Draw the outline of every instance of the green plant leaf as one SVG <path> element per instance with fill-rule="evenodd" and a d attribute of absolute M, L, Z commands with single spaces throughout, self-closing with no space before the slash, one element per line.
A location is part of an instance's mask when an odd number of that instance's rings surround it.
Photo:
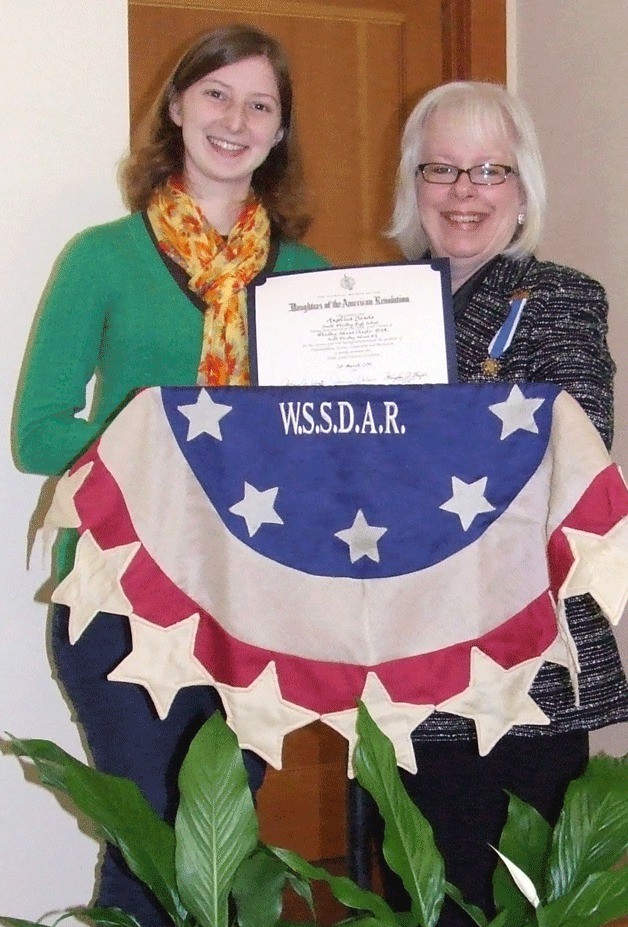
<path fill-rule="evenodd" d="M 282 862 L 263 848 L 258 848 L 252 855 L 244 859 L 235 872 L 232 891 L 237 911 L 237 919 L 240 927 L 275 927 L 282 912 L 282 896 L 287 877 L 286 869 Z"/>
<path fill-rule="evenodd" d="M 77 918 L 81 920 L 87 920 L 102 927 L 140 927 L 139 923 L 136 918 L 117 908 L 93 907 L 80 906 L 69 909 L 61 914 L 54 922 L 54 927 L 70 918 Z M 9 927 L 42 927 L 41 921 L 36 922 L 0 916 L 0 924 L 5 924 Z"/>
<path fill-rule="evenodd" d="M 35 922 L 28 920 L 8 917 L 6 916 L 0 916 L 0 923 L 8 926 L 6 927 L 42 927 L 41 921 Z"/>
<path fill-rule="evenodd" d="M 483 911 L 477 906 L 465 900 L 460 890 L 449 882 L 445 882 L 445 894 L 457 904 L 471 919 L 479 927 L 487 927 L 487 918 Z"/>
<path fill-rule="evenodd" d="M 181 768 L 179 776 L 180 801 L 175 822 L 176 846 L 175 854 L 177 883 L 183 902 L 202 927 L 228 927 L 228 900 L 236 870 L 240 864 L 256 848 L 258 837 L 258 825 L 244 764 L 235 734 L 230 730 L 219 712 L 215 712 L 203 725 L 193 740 Z"/>
<path fill-rule="evenodd" d="M 417 927 L 417 919 L 410 911 L 398 913 L 397 911 L 396 916 L 399 926 L 400 927 Z"/>
<path fill-rule="evenodd" d="M 381 920 L 370 915 L 358 915 L 358 916 L 338 922 L 333 927 L 384 927 L 384 923 Z"/>
<path fill-rule="evenodd" d="M 305 901 L 310 911 L 314 915 L 314 906 L 313 895 L 310 882 L 305 878 L 290 870 L 286 870 L 286 877 L 287 881 L 294 892 Z"/>
<path fill-rule="evenodd" d="M 354 771 L 359 782 L 373 797 L 385 822 L 383 852 L 388 865 L 400 876 L 412 902 L 412 913 L 424 927 L 434 927 L 438 919 L 444 896 L 445 877 L 443 860 L 435 844 L 431 827 L 405 791 L 398 772 L 394 749 L 389 739 L 380 731 L 363 704 L 359 702 L 357 726 L 358 739 L 353 758 Z"/>
<path fill-rule="evenodd" d="M 378 919 L 370 915 L 359 916 L 348 918 L 336 923 L 333 927 L 385 927 L 385 923 Z M 300 921 L 297 922 L 280 920 L 276 927 L 318 927 L 317 922 L 313 921 L 304 922 Z"/>
<path fill-rule="evenodd" d="M 360 911 L 370 912 L 378 922 L 388 927 L 398 927 L 398 921 L 391 909 L 379 895 L 361 888 L 347 876 L 334 876 L 327 872 L 324 868 L 315 866 L 304 859 L 293 851 L 275 847 L 269 847 L 272 853 L 291 870 L 307 879 L 326 882 L 329 886 L 335 898 L 347 907 Z"/>
<path fill-rule="evenodd" d="M 288 921 L 281 919 L 277 923 L 277 927 L 318 927 L 318 926 L 315 920 L 309 921 Z"/>
<path fill-rule="evenodd" d="M 624 856 L 628 842 L 628 765 L 626 758 L 592 757 L 583 775 L 571 783 L 567 790 L 563 807 L 554 831 L 550 854 L 547 887 L 547 900 L 551 902 L 565 895 L 583 882 L 593 873 L 609 869 Z"/>
<path fill-rule="evenodd" d="M 551 845 L 552 831 L 550 826 L 535 808 L 510 793 L 507 819 L 501 835 L 498 848 L 501 853 L 513 862 L 529 876 L 539 892 L 545 883 L 545 873 Z M 530 918 L 531 906 L 516 886 L 504 863 L 499 859 L 493 878 L 493 891 L 496 908 L 505 910 L 508 914 L 504 921 L 504 927 L 520 927 Z"/>
<path fill-rule="evenodd" d="M 583 774 L 577 781 L 582 782 L 590 790 L 602 795 L 611 791 L 620 794 L 625 794 L 628 772 L 628 754 L 621 757 L 612 757 L 605 754 L 599 754 L 590 758 Z"/>
<path fill-rule="evenodd" d="M 508 915 L 508 911 L 501 911 L 487 924 L 487 927 L 505 927 L 509 924 Z M 518 923 L 523 927 L 537 927 L 538 922 L 537 922 L 536 918 L 526 918 Z"/>
<path fill-rule="evenodd" d="M 602 927 L 614 920 L 628 915 L 628 867 L 615 871 L 590 874 L 578 888 L 543 908 L 543 927 Z"/>
<path fill-rule="evenodd" d="M 53 743 L 45 740 L 22 740 L 11 738 L 10 748 L 16 756 L 29 758 L 33 763 L 43 785 L 63 792 L 69 796 L 80 811 L 94 822 L 106 840 L 119 848 L 130 869 L 150 888 L 175 924 L 183 925 L 187 915 L 177 891 L 175 871 L 175 839 L 173 829 L 159 818 L 134 783 L 126 779 L 106 774 L 92 768 L 72 757 Z"/>
<path fill-rule="evenodd" d="M 64 917 L 75 917 L 81 919 L 86 918 L 100 927 L 140 927 L 139 922 L 135 917 L 118 908 L 96 907 L 75 907 L 67 911 Z M 60 923 L 62 919 L 56 922 L 56 924 Z"/>
<path fill-rule="evenodd" d="M 319 927 L 315 921 L 287 921 L 280 919 L 277 924 L 277 927 Z"/>
<path fill-rule="evenodd" d="M 332 927 L 386 927 L 385 923 L 369 914 L 364 915 L 357 915 L 335 923 Z M 318 927 L 318 922 L 313 922 L 288 924 L 282 920 L 277 927 Z"/>

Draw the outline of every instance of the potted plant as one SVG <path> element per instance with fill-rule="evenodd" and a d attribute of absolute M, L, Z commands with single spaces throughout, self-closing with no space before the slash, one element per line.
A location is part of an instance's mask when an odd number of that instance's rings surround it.
<path fill-rule="evenodd" d="M 412 901 L 412 911 L 395 914 L 380 896 L 360 888 L 347 877 L 333 876 L 290 851 L 260 843 L 257 818 L 236 738 L 218 713 L 206 722 L 192 743 L 180 771 L 180 801 L 174 828 L 159 819 L 132 782 L 93 770 L 48 741 L 11 739 L 12 753 L 32 760 L 42 784 L 70 795 L 78 809 L 91 818 L 104 838 L 119 847 L 132 871 L 150 887 L 177 927 L 296 927 L 282 918 L 282 898 L 288 885 L 309 903 L 313 916 L 300 927 L 315 927 L 311 883 L 318 879 L 328 883 L 334 896 L 349 909 L 342 927 L 435 927 L 446 894 L 459 903 L 479 927 L 599 927 L 628 913 L 628 868 L 620 865 L 628 844 L 627 759 L 593 758 L 583 776 L 570 785 L 558 823 L 553 829 L 528 805 L 511 796 L 507 821 L 497 850 L 500 860 L 493 883 L 498 914 L 490 923 L 482 911 L 466 903 L 457 889 L 446 881 L 442 857 L 437 850 L 429 824 L 407 796 L 397 771 L 393 747 L 361 704 L 358 714 L 358 741 L 353 760 L 357 779 L 373 796 L 385 821 L 384 854 L 391 868 L 399 874 Z M 136 920 L 121 910 L 84 907 L 66 912 L 105 927 L 137 927 Z M 31 922 L 3 916 L 0 921 L 13 927 L 35 927 Z"/>

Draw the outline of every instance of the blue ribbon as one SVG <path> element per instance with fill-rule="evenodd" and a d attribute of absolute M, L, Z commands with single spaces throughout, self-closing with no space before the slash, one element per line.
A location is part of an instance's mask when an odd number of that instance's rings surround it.
<path fill-rule="evenodd" d="M 508 315 L 506 319 L 490 343 L 488 351 L 488 356 L 493 359 L 499 358 L 508 348 L 512 340 L 519 322 L 521 315 L 529 294 L 525 291 L 514 295 L 510 302 L 510 307 Z"/>

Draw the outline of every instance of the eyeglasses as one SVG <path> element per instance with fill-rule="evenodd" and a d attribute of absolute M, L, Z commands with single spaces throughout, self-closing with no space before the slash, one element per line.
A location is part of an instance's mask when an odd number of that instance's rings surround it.
<path fill-rule="evenodd" d="M 463 169 L 446 163 L 426 163 L 418 165 L 415 174 L 416 178 L 420 173 L 425 181 L 429 183 L 454 185 L 462 173 L 467 175 L 471 183 L 478 185 L 498 185 L 504 183 L 509 174 L 518 175 L 518 171 L 514 168 L 506 165 L 486 163 Z"/>

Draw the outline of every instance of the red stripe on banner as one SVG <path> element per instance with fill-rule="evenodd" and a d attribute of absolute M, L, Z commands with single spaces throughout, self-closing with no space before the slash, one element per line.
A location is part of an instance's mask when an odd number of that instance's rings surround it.
<path fill-rule="evenodd" d="M 171 581 L 142 546 L 122 578 L 122 586 L 137 615 L 163 627 L 172 625 L 197 612 L 201 615 L 195 646 L 195 655 L 217 681 L 239 687 L 249 686 L 271 660 L 275 661 L 283 698 L 321 714 L 352 708 L 361 694 L 369 671 L 375 671 L 394 701 L 418 704 L 438 704 L 468 686 L 471 648 L 476 646 L 506 668 L 541 655 L 556 637 L 556 620 L 550 596 L 544 593 L 519 613 L 485 635 L 432 653 L 410 656 L 373 666 L 318 661 L 264 649 L 241 641 L 226 632 L 213 617 L 203 610 Z M 96 453 L 94 448 L 76 466 L 92 461 L 93 469 L 75 497 L 84 530 L 89 529 L 100 547 L 106 549 L 139 540 L 124 500 L 115 480 Z M 576 519 L 577 506 L 569 517 Z M 594 483 L 604 486 L 604 481 L 599 478 Z"/>
<path fill-rule="evenodd" d="M 139 540 L 133 526 L 123 497 L 115 480 L 103 464 L 98 454 L 99 442 L 95 442 L 74 466 L 70 472 L 75 471 L 86 464 L 92 463 L 92 470 L 75 495 L 74 502 L 81 521 L 80 534 L 90 530 L 101 548 L 108 549 Z"/>
<path fill-rule="evenodd" d="M 141 540 L 132 522 L 125 501 L 116 481 L 97 454 L 97 446 L 82 458 L 77 467 L 89 462 L 93 462 L 93 469 L 77 493 L 74 501 L 82 523 L 81 532 L 89 529 L 101 549 L 107 549 Z M 135 614 L 163 627 L 171 626 L 199 611 L 198 605 L 168 578 L 142 545 L 121 579 L 122 588 L 134 607 Z"/>
<path fill-rule="evenodd" d="M 375 672 L 394 701 L 416 704 L 437 704 L 468 687 L 471 648 L 477 646 L 505 668 L 539 656 L 549 647 L 556 637 L 556 619 L 549 595 L 545 595 L 498 628 L 484 636 L 432 653 L 412 656 L 373 666 L 355 666 L 350 664 L 316 661 L 256 648 L 236 640 L 225 633 L 209 615 L 198 628 L 196 654 L 217 680 L 241 687 L 248 686 L 271 660 L 275 661 L 283 695 L 287 700 L 323 714 L 354 707 L 362 692 L 368 671 Z"/>

